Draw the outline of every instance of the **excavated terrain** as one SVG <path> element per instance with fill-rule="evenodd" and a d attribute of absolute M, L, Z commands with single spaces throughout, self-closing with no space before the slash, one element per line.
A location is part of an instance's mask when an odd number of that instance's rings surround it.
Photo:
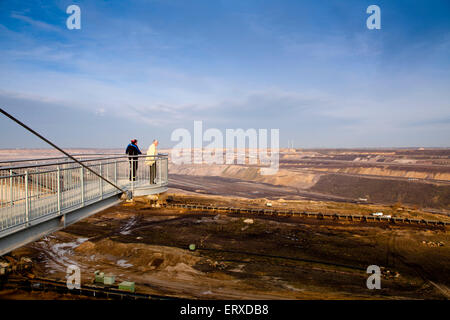
<path fill-rule="evenodd" d="M 278 173 L 271 175 L 261 175 L 259 166 L 246 163 L 241 165 L 213 164 L 186 164 L 169 166 L 171 186 L 195 192 L 240 196 L 257 197 L 282 197 L 288 199 L 303 199 L 327 201 L 376 203 L 384 205 L 401 204 L 450 215 L 450 149 L 371 149 L 364 150 L 350 149 L 337 150 L 332 149 L 312 150 L 286 149 L 280 151 L 279 168 Z"/>
<path fill-rule="evenodd" d="M 31 261 L 31 269 L 15 273 L 13 277 L 46 278 L 66 282 L 66 268 L 73 264 L 80 267 L 82 285 L 92 284 L 96 270 L 116 275 L 116 281 L 135 281 L 137 292 L 170 297 L 202 299 L 449 299 L 450 241 L 448 227 L 419 224 L 395 224 L 387 222 L 347 221 L 285 216 L 271 216 L 166 207 L 158 205 L 146 198 L 138 198 L 133 202 L 126 202 L 87 218 L 59 232 L 54 233 L 13 252 L 2 259 L 13 265 L 20 261 Z M 396 217 L 450 222 L 450 149 L 444 149 L 346 149 L 290 150 L 280 152 L 280 169 L 276 175 L 262 176 L 257 165 L 169 165 L 169 191 L 164 197 L 170 203 L 192 203 L 216 207 L 259 208 L 370 216 L 374 211 Z M 26 291 L 6 284 L 0 291 L 0 299 L 82 299 L 86 297 L 53 292 Z M 368 265 L 379 265 L 382 271 L 381 290 L 369 290 L 366 285 Z M 0 150 L 0 158 L 24 158 L 29 150 Z M 36 150 L 36 156 L 58 155 L 47 150 Z M 94 150 L 72 150 L 72 152 L 92 153 Z M 188 249 L 191 244 L 195 245 L 195 250 Z"/>
<path fill-rule="evenodd" d="M 13 252 L 9 258 L 19 260 L 24 256 L 33 261 L 32 277 L 47 278 L 64 281 L 67 266 L 73 264 L 81 268 L 82 284 L 92 284 L 95 269 L 116 275 L 118 281 L 134 281 L 138 292 L 185 298 L 206 299 L 445 299 L 449 297 L 450 250 L 448 229 L 441 227 L 334 221 L 286 217 L 270 217 L 248 214 L 229 214 L 196 210 L 160 208 L 143 198 L 131 203 L 124 202 Z M 168 202 L 261 207 L 268 203 L 264 198 L 251 200 L 240 198 L 171 194 Z M 272 206 L 315 210 L 339 208 L 340 204 L 305 201 L 275 201 Z M 56 295 L 52 292 L 37 294 L 10 289 L 0 293 L 1 298 L 68 299 L 71 295 Z M 366 286 L 367 274 L 366 269 L 370 264 L 382 267 L 382 290 L 369 290 Z M 350 214 L 370 209 L 354 204 L 342 209 Z M 196 251 L 188 250 L 191 243 L 196 245 Z"/>

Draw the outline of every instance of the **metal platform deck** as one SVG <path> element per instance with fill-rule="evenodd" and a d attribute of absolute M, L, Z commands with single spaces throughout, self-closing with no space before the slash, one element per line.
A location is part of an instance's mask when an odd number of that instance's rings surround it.
<path fill-rule="evenodd" d="M 14 162 L 12 166 L 6 166 L 0 167 L 0 256 L 17 248 L 96 213 L 120 202 L 122 192 L 78 164 L 61 157 L 59 161 L 44 159 L 40 159 L 35 161 L 27 160 L 21 163 Z M 82 160 L 85 165 L 123 190 L 130 191 L 134 196 L 139 196 L 164 193 L 167 189 L 168 181 L 168 155 L 158 155 L 151 159 L 146 156 L 139 156 L 136 161 L 137 167 L 133 177 L 132 166 L 127 156 L 116 156 L 93 157 Z M 153 160 L 157 165 L 152 168 L 147 160 Z M 150 176 L 155 179 L 150 180 Z"/>

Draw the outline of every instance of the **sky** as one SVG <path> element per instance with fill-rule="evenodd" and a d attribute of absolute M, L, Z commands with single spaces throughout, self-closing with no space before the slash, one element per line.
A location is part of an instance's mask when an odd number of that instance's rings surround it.
<path fill-rule="evenodd" d="M 171 141 L 171 133 L 178 128 L 185 128 L 192 132 L 194 120 L 202 120 L 204 129 L 280 129 L 280 147 L 286 147 L 289 139 L 298 148 L 407 147 L 450 147 L 450 2 L 446 0 L 399 0 L 393 1 L 367 0 L 245 0 L 49 1 L 0 0 L 0 106 L 61 147 L 123 148 L 135 137 L 144 148 L 157 137 L 161 148 L 170 148 L 178 142 Z M 47 147 L 44 143 L 2 115 L 0 119 L 0 148 Z M 68 30 L 66 8 L 74 3 L 81 8 L 81 29 Z M 366 8 L 374 3 L 381 8 L 381 29 L 368 30 Z"/>

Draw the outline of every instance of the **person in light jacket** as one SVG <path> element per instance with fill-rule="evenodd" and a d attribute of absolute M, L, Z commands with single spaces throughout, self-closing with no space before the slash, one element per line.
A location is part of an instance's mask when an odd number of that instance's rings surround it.
<path fill-rule="evenodd" d="M 150 184 L 154 184 L 155 183 L 156 173 L 156 158 L 157 152 L 158 140 L 155 139 L 149 147 L 147 151 L 147 156 L 149 157 L 146 157 L 145 164 L 149 166 L 150 172 Z"/>

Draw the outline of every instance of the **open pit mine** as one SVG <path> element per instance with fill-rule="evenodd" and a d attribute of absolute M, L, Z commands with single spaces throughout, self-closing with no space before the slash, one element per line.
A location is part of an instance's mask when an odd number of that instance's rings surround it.
<path fill-rule="evenodd" d="M 450 221 L 450 149 L 285 149 L 280 152 L 278 173 L 262 176 L 259 165 L 172 164 L 169 152 L 163 153 L 158 160 L 157 179 L 149 183 L 145 165 L 139 163 L 136 181 L 130 182 L 128 160 L 114 150 L 106 150 L 100 155 L 84 149 L 72 150 L 89 168 L 105 177 L 120 189 L 134 192 L 134 197 L 128 198 L 90 172 L 49 150 L 0 150 L 1 194 L 0 247 L 3 251 L 0 260 L 0 299 L 356 299 L 449 299 L 450 239 L 448 231 Z M 380 271 L 380 288 L 369 288 L 369 266 L 378 266 Z"/>

